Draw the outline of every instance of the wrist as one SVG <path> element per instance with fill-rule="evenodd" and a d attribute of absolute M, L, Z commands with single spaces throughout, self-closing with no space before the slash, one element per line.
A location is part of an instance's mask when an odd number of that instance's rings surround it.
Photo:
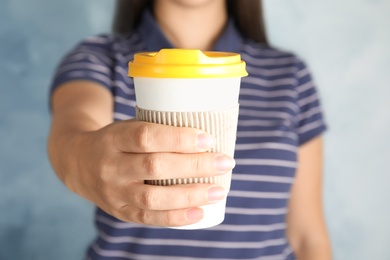
<path fill-rule="evenodd" d="M 49 139 L 49 157 L 53 168 L 58 177 L 70 191 L 77 193 L 80 191 L 80 184 L 84 181 L 82 181 L 85 164 L 85 162 L 82 158 L 86 153 L 85 148 L 88 145 L 84 144 L 90 139 L 88 132 L 74 131 L 63 131 L 59 132 L 53 131 Z"/>
<path fill-rule="evenodd" d="M 83 181 L 84 177 L 85 169 L 84 169 L 86 161 L 82 159 L 86 153 L 85 149 L 86 147 L 85 143 L 88 138 L 88 134 L 79 132 L 71 134 L 67 139 L 67 141 L 64 145 L 62 151 L 62 157 L 61 178 L 66 187 L 71 191 L 75 193 L 80 194 L 81 189 L 80 185 L 86 181 Z"/>

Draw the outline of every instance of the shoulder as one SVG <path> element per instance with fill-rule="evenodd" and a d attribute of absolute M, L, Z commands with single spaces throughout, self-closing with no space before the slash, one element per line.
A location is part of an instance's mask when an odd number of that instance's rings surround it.
<path fill-rule="evenodd" d="M 243 42 L 242 49 L 243 52 L 256 58 L 297 58 L 297 57 L 294 53 L 262 43 L 258 43 L 250 40 L 247 40 Z"/>
<path fill-rule="evenodd" d="M 116 41 L 114 36 L 109 34 L 102 34 L 98 35 L 92 36 L 87 37 L 82 40 L 77 44 L 76 43 L 75 50 L 80 49 L 84 49 L 84 50 L 88 49 L 92 49 L 99 50 L 103 52 L 105 52 L 112 49 L 112 47 Z"/>
<path fill-rule="evenodd" d="M 243 46 L 241 54 L 243 59 L 247 64 L 248 77 L 242 78 L 244 89 L 240 92 L 244 95 L 249 96 L 251 100 L 257 97 L 259 101 L 268 102 L 266 108 L 269 111 L 276 109 L 278 113 L 285 113 L 290 116 L 291 121 L 299 138 L 299 145 L 313 138 L 321 133 L 326 129 L 321 108 L 316 84 L 311 74 L 304 61 L 298 56 L 293 53 L 253 42 L 246 42 Z"/>
<path fill-rule="evenodd" d="M 70 50 L 63 56 L 60 62 L 59 67 L 61 70 L 65 65 L 67 68 L 70 63 L 74 69 L 75 66 L 84 68 L 93 66 L 96 68 L 100 66 L 102 70 L 111 70 L 115 67 L 125 67 L 127 63 L 131 58 L 132 53 L 141 50 L 143 45 L 138 34 L 135 33 L 119 36 L 111 34 L 103 34 L 87 37 L 80 41 Z"/>
<path fill-rule="evenodd" d="M 259 67 L 266 69 L 290 68 L 292 73 L 296 72 L 301 68 L 299 67 L 305 66 L 303 60 L 298 56 L 295 53 L 277 48 L 264 44 L 251 41 L 244 41 L 242 48 L 242 52 L 241 52 L 243 60 L 247 62 L 248 66 Z"/>
<path fill-rule="evenodd" d="M 112 35 L 105 34 L 87 37 L 78 42 L 65 56 L 62 60 L 62 65 L 69 63 L 79 62 L 90 63 L 98 63 L 111 64 L 113 57 L 113 46 L 115 41 Z"/>
<path fill-rule="evenodd" d="M 279 49 L 265 44 L 261 44 L 251 41 L 247 41 L 243 43 L 241 52 L 242 58 L 247 63 L 247 69 L 250 75 L 268 80 L 274 84 L 276 83 L 280 83 L 280 81 L 273 81 L 277 79 L 283 80 L 283 82 L 290 82 L 290 87 L 294 88 L 301 84 L 303 84 L 307 81 L 311 81 L 312 79 L 311 71 L 307 66 L 305 61 L 300 57 L 294 53 L 289 51 Z"/>
<path fill-rule="evenodd" d="M 102 34 L 88 37 L 79 42 L 75 47 L 73 51 L 91 51 L 97 53 L 101 53 L 105 55 L 110 58 L 114 58 L 115 54 L 120 54 L 127 53 L 132 50 L 137 48 L 141 43 L 140 37 L 138 33 L 131 33 L 124 35 Z"/>

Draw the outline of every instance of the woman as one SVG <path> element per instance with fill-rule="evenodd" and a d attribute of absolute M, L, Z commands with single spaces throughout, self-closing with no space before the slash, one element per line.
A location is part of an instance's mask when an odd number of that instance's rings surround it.
<path fill-rule="evenodd" d="M 118 1 L 115 23 L 116 35 L 88 38 L 66 56 L 57 70 L 52 87 L 52 126 L 49 141 L 49 154 L 54 170 L 69 189 L 97 205 L 96 222 L 99 235 L 88 251 L 86 259 L 308 259 L 313 260 L 330 259 L 330 246 L 324 222 L 321 201 L 322 133 L 325 129 L 317 95 L 309 73 L 304 64 L 293 55 L 267 47 L 262 24 L 259 1 L 191 0 L 171 0 L 137 1 Z M 134 88 L 132 80 L 127 77 L 127 63 L 137 51 L 155 51 L 171 47 L 238 52 L 247 63 L 249 76 L 243 79 L 240 96 L 240 111 L 235 161 L 226 155 L 207 153 L 214 141 L 208 134 L 196 129 L 177 128 L 128 120 L 135 116 Z M 226 198 L 223 188 L 213 184 L 197 184 L 160 187 L 143 184 L 143 180 L 210 176 L 226 173 L 234 167 L 232 187 L 228 197 L 226 218 L 222 224 L 211 229 L 188 231 L 168 229 L 162 227 L 187 225 L 199 221 L 204 214 L 199 207 Z"/>

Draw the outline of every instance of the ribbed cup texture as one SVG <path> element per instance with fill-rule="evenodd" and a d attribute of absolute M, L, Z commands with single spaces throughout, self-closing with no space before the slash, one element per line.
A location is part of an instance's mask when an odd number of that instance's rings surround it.
<path fill-rule="evenodd" d="M 215 140 L 215 147 L 210 150 L 210 152 L 224 153 L 233 158 L 236 139 L 237 126 L 239 106 L 238 105 L 233 108 L 227 110 L 198 112 L 165 112 L 136 108 L 136 120 L 179 127 L 190 127 L 200 129 L 214 136 Z M 175 179 L 159 180 L 146 180 L 145 183 L 148 184 L 161 186 L 165 186 L 181 184 L 204 183 L 216 183 L 224 186 L 226 190 L 230 189 L 231 176 L 231 172 L 221 176 L 198 178 Z"/>

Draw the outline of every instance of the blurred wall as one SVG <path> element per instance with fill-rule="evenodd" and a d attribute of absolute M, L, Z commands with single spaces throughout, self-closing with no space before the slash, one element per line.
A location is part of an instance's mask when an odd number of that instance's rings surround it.
<path fill-rule="evenodd" d="M 318 83 L 326 114 L 329 130 L 325 136 L 326 150 L 324 197 L 326 214 L 336 260 L 385 260 L 390 259 L 390 248 L 387 244 L 390 239 L 390 209 L 388 205 L 390 176 L 386 163 L 390 157 L 390 106 L 387 99 L 390 95 L 390 0 L 265 0 L 267 27 L 271 42 L 277 47 L 294 51 L 306 60 L 310 66 Z M 94 0 L 72 0 L 62 1 L 40 0 L 0 0 L 0 190 L 0 259 L 13 260 L 52 260 L 81 259 L 86 247 L 94 235 L 92 205 L 67 191 L 54 175 L 47 160 L 46 143 L 49 125 L 47 90 L 54 67 L 62 55 L 81 39 L 87 36 L 108 31 L 114 1 Z"/>
<path fill-rule="evenodd" d="M 95 0 L 71 0 L 63 1 L 41 0 L 0 0 L 0 162 L 0 260 L 66 260 L 81 259 L 86 247 L 94 235 L 93 222 L 93 206 L 71 193 L 59 182 L 52 171 L 47 159 L 46 142 L 49 127 L 48 88 L 54 68 L 62 55 L 85 36 L 109 30 L 113 1 Z"/>
<path fill-rule="evenodd" d="M 390 260 L 390 209 L 389 205 L 390 191 L 390 172 L 388 165 L 390 157 L 390 71 L 390 0 L 266 0 L 267 19 L 272 42 L 277 46 L 293 50 L 308 62 L 315 76 L 323 102 L 329 128 L 325 138 L 326 143 L 325 180 L 325 207 L 336 260 Z"/>

